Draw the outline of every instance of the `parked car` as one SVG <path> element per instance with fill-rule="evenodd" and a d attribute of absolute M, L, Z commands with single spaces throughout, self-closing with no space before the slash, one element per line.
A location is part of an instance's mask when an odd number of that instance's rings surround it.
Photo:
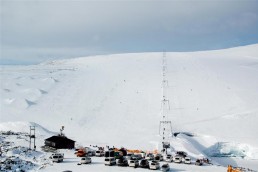
<path fill-rule="evenodd" d="M 130 160 L 129 161 L 129 167 L 133 167 L 137 168 L 139 165 L 139 160 L 137 158 L 132 156 Z"/>
<path fill-rule="evenodd" d="M 96 153 L 95 153 L 97 157 L 100 157 L 104 156 L 104 152 L 103 151 L 97 150 Z"/>
<path fill-rule="evenodd" d="M 131 153 L 127 153 L 127 155 L 125 156 L 127 160 L 131 160 L 129 159 L 134 155 Z"/>
<path fill-rule="evenodd" d="M 106 157 L 105 160 L 105 165 L 110 165 L 108 166 L 116 165 L 116 161 L 114 157 Z"/>
<path fill-rule="evenodd" d="M 142 159 L 140 162 L 139 167 L 144 168 L 149 168 L 149 161 L 145 159 Z"/>
<path fill-rule="evenodd" d="M 203 166 L 203 163 L 201 159 L 197 159 L 195 163 L 195 165 L 201 166 L 202 164 Z"/>
<path fill-rule="evenodd" d="M 182 161 L 182 157 L 177 155 L 175 157 L 174 155 L 173 161 L 176 163 L 181 163 Z"/>
<path fill-rule="evenodd" d="M 185 157 L 184 159 L 184 163 L 187 164 L 191 164 L 191 158 L 189 157 Z"/>
<path fill-rule="evenodd" d="M 206 158 L 203 158 L 202 161 L 203 163 L 212 164 L 210 159 Z"/>
<path fill-rule="evenodd" d="M 165 159 L 166 162 L 172 162 L 173 160 L 173 156 L 169 154 L 168 154 Z"/>
<path fill-rule="evenodd" d="M 96 154 L 95 150 L 88 150 L 87 152 L 87 156 L 95 156 Z"/>
<path fill-rule="evenodd" d="M 117 160 L 117 165 L 120 166 L 128 166 L 128 160 L 124 157 L 121 158 Z"/>
<path fill-rule="evenodd" d="M 123 157 L 123 152 L 121 151 L 115 151 L 114 154 L 115 159 L 121 159 L 119 158 Z"/>
<path fill-rule="evenodd" d="M 151 153 L 150 153 L 146 155 L 145 159 L 146 159 L 150 161 L 154 160 L 154 155 Z"/>
<path fill-rule="evenodd" d="M 159 161 L 163 161 L 163 155 L 161 154 L 156 154 L 154 158 L 154 160 Z"/>
<path fill-rule="evenodd" d="M 82 157 L 80 163 L 83 164 L 88 164 L 92 162 L 90 157 Z"/>
<path fill-rule="evenodd" d="M 161 167 L 161 170 L 164 172 L 166 172 L 170 170 L 169 164 L 165 163 L 167 164 L 163 164 Z"/>
<path fill-rule="evenodd" d="M 187 155 L 187 153 L 183 151 L 177 151 L 176 154 L 177 155 L 181 157 L 181 158 L 185 158 Z"/>
<path fill-rule="evenodd" d="M 64 156 L 64 154 L 56 153 L 58 154 L 52 154 L 50 158 L 51 160 L 52 158 L 52 162 L 58 162 L 56 163 L 61 162 L 63 162 Z"/>
<path fill-rule="evenodd" d="M 133 154 L 140 157 L 140 159 L 143 159 L 146 155 L 146 153 L 144 152 L 140 152 L 142 153 L 135 153 Z"/>
<path fill-rule="evenodd" d="M 153 160 L 150 164 L 150 169 L 155 170 L 156 170 L 160 169 L 160 165 L 159 162 L 154 160 L 154 162 Z"/>
<path fill-rule="evenodd" d="M 85 157 L 86 155 L 86 150 L 84 149 L 79 149 L 76 153 L 77 157 Z"/>
<path fill-rule="evenodd" d="M 144 159 L 143 158 L 142 154 L 138 153 L 140 154 L 134 154 L 133 156 L 138 160 Z"/>

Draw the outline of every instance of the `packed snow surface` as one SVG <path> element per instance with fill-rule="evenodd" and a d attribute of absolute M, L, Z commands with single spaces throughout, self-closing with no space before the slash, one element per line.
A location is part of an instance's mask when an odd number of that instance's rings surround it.
<path fill-rule="evenodd" d="M 153 150 L 160 149 L 159 122 L 162 118 L 161 111 L 162 89 L 162 62 L 163 52 L 157 53 L 122 54 L 85 57 L 47 62 L 38 65 L 22 66 L 1 66 L 0 75 L 0 131 L 12 130 L 16 132 L 29 132 L 29 125 L 36 125 L 39 135 L 47 137 L 56 133 L 50 131 L 59 132 L 60 126 L 65 126 L 65 134 L 79 145 L 121 146 L 131 149 Z M 181 134 L 171 139 L 171 144 L 175 150 L 187 151 L 192 158 L 207 157 L 214 157 L 214 163 L 225 166 L 229 164 L 249 167 L 258 170 L 258 52 L 258 44 L 222 50 L 197 52 L 166 52 L 166 78 L 168 82 L 168 88 L 165 93 L 170 102 L 169 118 L 172 122 L 173 132 L 192 133 L 193 137 Z M 18 121 L 32 121 L 35 123 L 22 122 Z M 39 144 L 44 145 L 44 138 Z M 217 168 L 212 171 L 219 171 Z"/>

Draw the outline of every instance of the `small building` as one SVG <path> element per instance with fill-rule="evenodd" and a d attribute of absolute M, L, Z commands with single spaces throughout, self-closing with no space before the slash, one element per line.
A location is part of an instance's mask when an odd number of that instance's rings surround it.
<path fill-rule="evenodd" d="M 54 147 L 52 148 L 61 149 L 73 149 L 75 146 L 75 141 L 72 140 L 67 138 L 68 137 L 57 135 L 59 136 L 53 136 L 49 138 L 45 139 L 45 146 Z"/>

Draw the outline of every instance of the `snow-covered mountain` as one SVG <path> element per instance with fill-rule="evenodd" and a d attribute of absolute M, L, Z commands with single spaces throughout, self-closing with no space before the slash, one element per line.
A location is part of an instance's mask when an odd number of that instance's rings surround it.
<path fill-rule="evenodd" d="M 159 122 L 162 118 L 161 113 L 162 85 L 162 60 L 163 52 L 155 53 L 120 54 L 78 58 L 66 60 L 51 61 L 37 65 L 23 66 L 1 66 L 0 80 L 1 84 L 0 93 L 0 117 L 1 121 L 0 130 L 16 128 L 9 124 L 10 128 L 3 126 L 8 126 L 6 122 L 25 121 L 32 121 L 43 126 L 49 130 L 58 132 L 61 126 L 65 126 L 65 134 L 80 145 L 96 144 L 100 145 L 121 146 L 134 149 L 154 150 L 161 141 L 159 134 Z M 186 150 L 191 157 L 210 156 L 217 154 L 244 157 L 246 162 L 234 160 L 237 165 L 244 163 L 251 166 L 258 166 L 258 54 L 258 44 L 222 50 L 197 52 L 166 52 L 167 66 L 167 78 L 169 87 L 166 94 L 170 102 L 169 118 L 172 122 L 173 132 L 188 132 L 193 133 L 194 137 L 182 135 L 171 139 L 171 143 L 176 150 Z M 228 162 L 217 162 L 226 166 Z"/>

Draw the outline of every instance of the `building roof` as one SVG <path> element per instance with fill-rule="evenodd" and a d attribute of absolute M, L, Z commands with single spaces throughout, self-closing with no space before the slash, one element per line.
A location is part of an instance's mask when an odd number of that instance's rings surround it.
<path fill-rule="evenodd" d="M 46 141 L 59 142 L 70 141 L 71 142 L 75 142 L 75 141 L 68 138 L 64 136 L 53 136 L 44 140 Z"/>

